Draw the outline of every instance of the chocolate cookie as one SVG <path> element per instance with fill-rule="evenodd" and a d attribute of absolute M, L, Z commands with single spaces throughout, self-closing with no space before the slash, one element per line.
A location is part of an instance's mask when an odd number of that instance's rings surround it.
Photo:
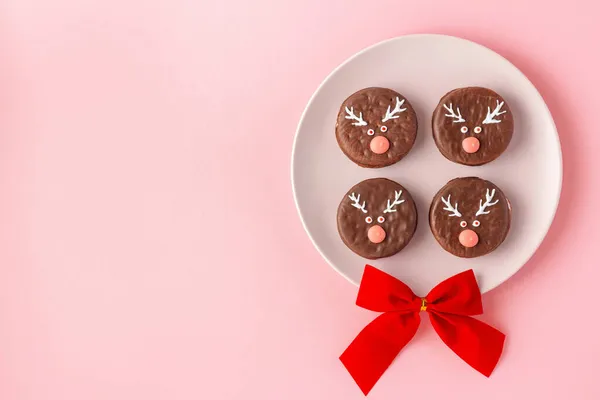
<path fill-rule="evenodd" d="M 436 144 L 441 153 L 448 159 L 457 163 L 474 166 L 485 164 L 494 160 L 504 152 L 512 138 L 514 126 L 513 116 L 508 106 L 502 97 L 490 89 L 478 87 L 468 87 L 451 91 L 442 98 L 434 112 L 432 120 L 433 136 Z"/>
<path fill-rule="evenodd" d="M 491 182 L 476 177 L 455 178 L 449 182 L 435 195 L 430 208 L 429 217 L 430 227 L 434 236 L 442 247 L 447 251 L 459 257 L 471 258 L 485 255 L 496 249 L 505 239 L 509 231 L 511 220 L 511 207 L 509 201 L 499 188 Z"/>
<path fill-rule="evenodd" d="M 402 159 L 413 146 L 417 132 L 417 117 L 410 103 L 400 94 L 390 89 L 380 88 L 367 88 L 354 93 L 343 102 L 337 118 L 336 129 L 336 138 L 341 149 L 351 160 L 360 166 L 371 168 L 378 168 L 391 165 Z"/>
<path fill-rule="evenodd" d="M 344 243 L 357 254 L 368 259 L 376 259 L 390 256 L 397 253 L 405 247 L 411 239 L 417 226 L 417 211 L 413 200 L 408 191 L 396 182 L 383 178 L 364 180 L 351 188 L 342 200 L 338 208 L 337 217 L 338 231 Z"/>

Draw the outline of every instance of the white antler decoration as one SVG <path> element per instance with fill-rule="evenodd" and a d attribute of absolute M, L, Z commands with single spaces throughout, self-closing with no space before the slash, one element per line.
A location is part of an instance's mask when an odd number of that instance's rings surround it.
<path fill-rule="evenodd" d="M 395 191 L 395 197 L 393 202 L 392 204 L 388 198 L 387 202 L 387 206 L 383 213 L 390 213 L 398 211 L 394 208 L 394 207 L 403 203 L 406 200 L 400 200 L 400 198 L 402 194 L 402 190 L 398 191 Z"/>
<path fill-rule="evenodd" d="M 449 211 L 453 213 L 449 215 L 452 217 L 454 216 L 458 217 L 462 217 L 462 214 L 459 212 L 458 207 L 458 203 L 455 203 L 454 208 L 450 202 L 450 194 L 449 194 L 447 199 L 445 199 L 442 195 L 441 199 L 442 201 L 446 206 L 443 210 Z"/>
<path fill-rule="evenodd" d="M 461 115 L 459 107 L 457 105 L 457 113 L 454 112 L 452 103 L 451 102 L 449 108 L 448 106 L 444 104 L 443 107 L 447 110 L 449 114 L 445 114 L 446 117 L 449 117 L 454 119 L 453 123 L 457 123 L 466 122 L 462 115 Z"/>
<path fill-rule="evenodd" d="M 362 206 L 360 203 L 360 194 L 357 196 L 355 196 L 355 193 L 350 194 L 352 195 L 347 196 L 353 201 L 352 206 L 359 209 L 360 210 L 364 213 L 366 213 L 368 212 L 365 207 L 366 203 L 365 201 L 362 202 Z"/>
<path fill-rule="evenodd" d="M 401 108 L 405 101 L 405 99 L 404 98 L 401 102 L 399 98 L 400 97 L 396 97 L 396 104 L 394 109 L 390 113 L 391 106 L 388 106 L 385 117 L 382 120 L 382 122 L 385 122 L 391 119 L 395 119 L 399 118 L 399 116 L 394 114 L 399 113 L 406 111 L 406 108 Z"/>
<path fill-rule="evenodd" d="M 481 201 L 480 199 L 480 205 L 479 209 L 475 215 L 476 217 L 480 215 L 489 214 L 490 212 L 491 211 L 486 211 L 486 208 L 493 205 L 497 204 L 499 200 L 492 202 L 493 199 L 495 194 L 495 189 L 492 189 L 491 195 L 488 188 L 487 190 L 486 188 L 486 201 L 484 204 L 482 199 Z"/>
<path fill-rule="evenodd" d="M 499 102 L 497 99 L 497 105 L 493 112 L 492 113 L 490 107 L 488 107 L 487 115 L 485 119 L 482 123 L 483 124 L 487 124 L 500 123 L 501 121 L 494 118 L 507 112 L 505 111 L 500 112 L 501 109 L 504 104 L 504 102 Z"/>
<path fill-rule="evenodd" d="M 349 109 L 346 105 L 345 110 L 348 115 L 345 116 L 346 119 L 355 120 L 358 122 L 353 122 L 352 125 L 357 126 L 366 126 L 367 124 L 368 123 L 364 121 L 362 117 L 362 112 L 359 113 L 361 114 L 357 117 L 354 113 L 353 106 Z"/>

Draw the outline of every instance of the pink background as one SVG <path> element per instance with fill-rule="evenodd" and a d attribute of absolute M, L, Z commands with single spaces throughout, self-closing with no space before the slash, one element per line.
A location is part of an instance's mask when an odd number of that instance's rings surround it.
<path fill-rule="evenodd" d="M 547 6 L 545 1 L 323 1 L 73 0 L 4 0 L 0 5 L 0 392 L 2 400 L 261 399 L 361 399 L 362 395 L 336 357 L 374 315 L 353 305 L 357 290 L 326 265 L 305 235 L 294 207 L 289 179 L 290 150 L 297 122 L 312 92 L 332 69 L 355 52 L 382 39 L 409 33 L 430 32 L 462 36 L 489 46 L 519 66 L 544 95 L 559 128 L 564 154 L 564 189 L 556 220 L 545 242 L 529 264 L 504 285 L 485 296 L 486 320 L 509 334 L 505 352 L 491 380 L 478 375 L 442 345 L 427 322 L 369 396 L 374 399 L 420 398 L 471 399 L 599 399 L 597 364 L 600 354 L 600 326 L 597 317 L 599 170 L 600 59 L 596 53 L 600 27 L 595 1 L 574 1 Z"/>

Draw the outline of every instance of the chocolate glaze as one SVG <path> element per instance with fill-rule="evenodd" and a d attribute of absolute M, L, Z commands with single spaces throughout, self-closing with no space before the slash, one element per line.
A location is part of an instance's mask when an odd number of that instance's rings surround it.
<path fill-rule="evenodd" d="M 371 168 L 378 168 L 391 165 L 399 161 L 409 152 L 413 145 L 417 134 L 417 117 L 410 103 L 400 94 L 390 89 L 373 87 L 360 90 L 349 97 L 343 102 L 338 115 L 336 125 L 336 138 L 341 149 L 347 157 L 360 166 Z M 385 136 L 390 142 L 390 149 L 383 154 L 375 154 L 370 149 L 370 140 L 377 136 Z M 396 114 L 398 118 L 390 119 L 385 122 L 382 122 L 388 108 L 394 109 L 396 104 L 396 96 L 401 100 L 405 100 L 402 107 L 407 110 Z M 346 119 L 346 107 L 352 108 L 357 116 L 362 112 L 362 118 L 369 124 L 365 126 L 353 126 L 354 120 Z M 376 135 L 370 136 L 366 133 L 370 129 L 374 129 Z M 382 126 L 388 127 L 386 132 L 380 131 Z"/>
<path fill-rule="evenodd" d="M 413 200 L 409 192 L 398 183 L 384 178 L 377 178 L 363 181 L 351 188 L 346 194 L 338 207 L 337 218 L 338 231 L 344 243 L 357 254 L 368 259 L 374 259 L 391 256 L 404 248 L 410 241 L 415 231 L 417 224 L 417 211 Z M 386 231 L 386 237 L 384 241 L 377 244 L 370 242 L 367 236 L 368 229 L 374 225 L 379 225 Z M 387 201 L 394 202 L 395 192 L 402 190 L 401 200 L 405 200 L 402 204 L 395 206 L 396 212 L 383 213 L 387 206 Z M 360 193 L 360 203 L 366 201 L 367 214 L 352 206 L 353 201 L 349 197 L 353 192 L 357 197 Z M 377 222 L 378 216 L 383 216 L 386 220 L 382 223 Z M 364 220 L 369 216 L 373 219 L 373 223 L 368 223 Z"/>
<path fill-rule="evenodd" d="M 442 154 L 448 159 L 457 163 L 474 166 L 483 164 L 493 161 L 505 151 L 512 137 L 514 126 L 513 116 L 508 105 L 502 97 L 490 89 L 478 87 L 468 87 L 466 88 L 456 89 L 446 94 L 440 101 L 433 114 L 432 125 L 434 141 Z M 475 136 L 480 142 L 480 149 L 474 153 L 466 153 L 462 147 L 462 140 L 469 136 Z M 490 124 L 482 124 L 488 114 L 488 106 L 492 111 L 497 107 L 498 102 L 504 102 L 501 111 L 507 111 L 494 119 L 502 122 Z M 455 110 L 459 110 L 465 122 L 454 122 L 453 118 L 447 117 L 448 112 L 443 106 L 451 104 Z M 460 132 L 463 125 L 469 129 L 467 133 Z M 475 133 L 475 127 L 481 127 L 481 133 Z"/>
<path fill-rule="evenodd" d="M 475 177 L 455 178 L 447 183 L 435 196 L 432 201 L 429 213 L 429 222 L 432 233 L 441 246 L 447 251 L 459 257 L 471 258 L 485 255 L 496 249 L 505 239 L 510 228 L 511 220 L 511 207 L 509 201 L 501 190 L 491 182 Z M 458 240 L 460 232 L 464 229 L 470 229 L 476 232 L 479 238 L 478 244 L 470 248 L 464 247 Z M 489 214 L 475 216 L 480 206 L 480 200 L 486 203 L 486 192 L 489 188 L 490 194 L 495 188 L 495 195 L 492 202 L 498 200 L 498 203 L 485 209 Z M 449 194 L 452 207 L 458 202 L 458 209 L 463 217 L 451 216 L 452 212 L 444 210 L 446 206 L 442 200 L 443 196 L 446 200 Z M 466 221 L 467 225 L 463 229 L 460 225 L 461 221 Z M 479 220 L 480 226 L 472 226 L 475 220 Z"/>

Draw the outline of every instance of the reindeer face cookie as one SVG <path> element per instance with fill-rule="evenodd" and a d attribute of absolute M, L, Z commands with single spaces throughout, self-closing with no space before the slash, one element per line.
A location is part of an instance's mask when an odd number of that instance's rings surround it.
<path fill-rule="evenodd" d="M 507 147 L 512 137 L 514 125 L 511 111 L 503 98 L 492 90 L 478 87 L 470 87 L 453 90 L 444 96 L 433 113 L 432 125 L 434 140 L 439 150 L 447 159 L 461 164 L 474 166 L 484 164 L 492 161 L 502 154 Z"/>
<path fill-rule="evenodd" d="M 336 126 L 336 137 L 339 145 L 344 154 L 354 162 L 362 167 L 377 168 L 388 166 L 397 162 L 405 156 L 413 146 L 417 132 L 417 120 L 415 112 L 407 100 L 400 94 L 390 89 L 380 88 L 367 88 L 356 92 L 344 101 L 338 114 Z"/>
<path fill-rule="evenodd" d="M 411 239 L 417 226 L 417 211 L 413 200 L 408 191 L 396 182 L 383 178 L 377 178 L 363 181 L 351 188 L 342 200 L 338 208 L 337 217 L 338 231 L 344 243 L 357 254 L 368 259 L 376 259 L 390 256 L 397 253 L 405 247 Z"/>
<path fill-rule="evenodd" d="M 511 219 L 511 207 L 509 201 L 498 187 L 489 181 L 474 177 L 456 178 L 444 186 L 435 196 L 430 207 L 429 220 L 432 232 L 439 243 L 444 249 L 453 254 L 460 257 L 470 258 L 484 255 L 496 249 L 505 239 L 509 231 Z"/>

